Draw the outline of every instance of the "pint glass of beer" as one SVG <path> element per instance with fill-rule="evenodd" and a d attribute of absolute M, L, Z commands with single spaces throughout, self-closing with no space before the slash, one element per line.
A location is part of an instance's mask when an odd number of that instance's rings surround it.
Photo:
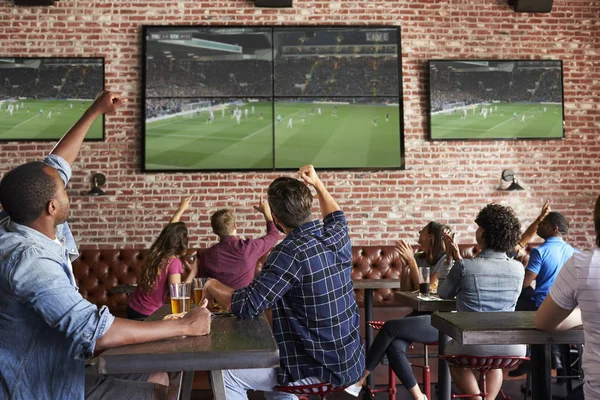
<path fill-rule="evenodd" d="M 200 303 L 203 297 L 204 286 L 208 279 L 209 278 L 194 278 L 192 283 L 194 302 L 197 307 Z"/>
<path fill-rule="evenodd" d="M 174 314 L 176 314 L 189 311 L 191 306 L 191 283 L 175 283 L 173 284 L 169 284 L 169 288 L 171 300 L 172 312 Z"/>

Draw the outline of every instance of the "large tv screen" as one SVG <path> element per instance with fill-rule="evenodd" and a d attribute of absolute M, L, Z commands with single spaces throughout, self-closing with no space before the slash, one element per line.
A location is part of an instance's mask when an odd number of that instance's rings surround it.
<path fill-rule="evenodd" d="M 495 61 L 475 60 L 430 60 L 429 64 L 430 84 L 430 112 L 429 119 L 431 140 L 456 140 L 525 139 L 560 139 L 564 138 L 563 90 L 562 62 L 558 60 L 499 60 Z"/>
<path fill-rule="evenodd" d="M 0 58 L 0 141 L 24 141 L 57 140 L 77 121 L 99 93 L 104 89 L 104 60 L 100 58 Z M 86 136 L 86 140 L 102 140 L 104 136 L 103 118 L 98 118 L 93 124 Z"/>
<path fill-rule="evenodd" d="M 395 27 L 233 27 L 145 26 L 143 33 L 143 171 L 236 170 L 261 170 L 294 169 L 310 163 L 321 169 L 404 168 L 400 79 L 400 44 L 399 29 Z"/>

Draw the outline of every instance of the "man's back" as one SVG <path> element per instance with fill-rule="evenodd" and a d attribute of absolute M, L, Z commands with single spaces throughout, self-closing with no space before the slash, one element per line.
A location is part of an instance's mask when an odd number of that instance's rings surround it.
<path fill-rule="evenodd" d="M 574 253 L 575 249 L 567 243 L 560 237 L 549 237 L 543 244 L 537 247 L 532 250 L 526 270 L 537 273 L 535 293 L 531 299 L 535 302 L 536 308 L 540 306 L 547 295 L 555 280 L 560 270 L 565 263 Z"/>
<path fill-rule="evenodd" d="M 260 274 L 248 288 L 236 291 L 232 299 L 232 311 L 242 317 L 252 317 L 269 306 L 273 306 L 273 330 L 280 349 L 282 367 L 279 371 L 279 382 L 284 383 L 298 380 L 308 376 L 314 376 L 330 382 L 336 386 L 353 383 L 360 378 L 364 369 L 363 347 L 360 335 L 358 308 L 356 304 L 351 281 L 351 269 L 352 255 L 345 217 L 340 210 L 326 216 L 322 225 L 320 221 L 309 222 L 295 229 L 271 252 Z"/>
<path fill-rule="evenodd" d="M 235 289 L 239 289 L 248 286 L 254 278 L 256 264 L 260 258 L 270 249 L 275 245 L 279 238 L 279 234 L 273 222 L 267 222 L 267 234 L 263 237 L 256 239 L 241 239 L 234 235 L 223 237 L 220 242 L 207 249 L 200 261 L 200 274 L 209 277 L 217 279 L 221 282 Z"/>

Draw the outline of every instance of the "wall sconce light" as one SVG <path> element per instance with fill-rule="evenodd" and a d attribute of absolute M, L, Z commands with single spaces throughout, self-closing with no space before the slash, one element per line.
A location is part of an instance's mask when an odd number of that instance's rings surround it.
<path fill-rule="evenodd" d="M 525 190 L 522 186 L 518 184 L 514 171 L 510 170 L 506 170 L 502 171 L 502 177 L 501 175 L 502 180 L 507 182 L 511 182 L 511 184 L 506 188 L 501 190 L 511 191 L 524 190 Z"/>
<path fill-rule="evenodd" d="M 98 196 L 105 195 L 105 192 L 98 186 L 101 186 L 105 184 L 106 179 L 104 174 L 100 173 L 97 173 L 92 176 L 92 179 L 93 185 L 91 189 L 87 194 L 91 196 Z"/>

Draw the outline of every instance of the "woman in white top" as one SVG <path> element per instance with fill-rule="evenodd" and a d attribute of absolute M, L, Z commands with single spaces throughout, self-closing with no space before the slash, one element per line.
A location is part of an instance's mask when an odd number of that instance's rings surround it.
<path fill-rule="evenodd" d="M 537 312 L 535 323 L 537 329 L 549 331 L 564 330 L 583 324 L 585 343 L 583 358 L 583 369 L 585 374 L 584 391 L 585 399 L 600 399 L 600 195 L 596 202 L 594 210 L 594 222 L 596 234 L 596 248 L 576 253 L 565 263 L 549 293 Z"/>

